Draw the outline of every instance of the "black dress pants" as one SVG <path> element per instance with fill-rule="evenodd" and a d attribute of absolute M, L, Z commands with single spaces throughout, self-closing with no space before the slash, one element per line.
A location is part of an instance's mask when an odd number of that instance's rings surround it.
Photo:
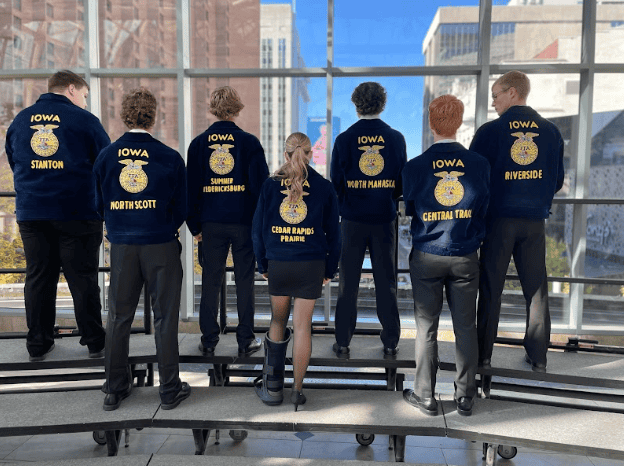
<path fill-rule="evenodd" d="M 526 331 L 524 339 L 524 346 L 528 355 L 534 363 L 546 365 L 546 355 L 550 338 L 551 323 L 549 311 L 547 277 L 545 262 L 545 229 L 544 220 L 535 220 L 516 218 L 497 218 L 488 225 L 488 231 L 481 248 L 480 261 L 480 279 L 477 321 L 479 340 L 479 360 L 491 359 L 498 328 L 501 308 L 501 298 L 504 286 L 505 278 L 512 254 L 526 303 Z"/>
<path fill-rule="evenodd" d="M 106 393 L 120 393 L 125 391 L 130 383 L 128 359 L 131 327 L 144 283 L 147 284 L 148 296 L 143 297 L 151 300 L 154 317 L 155 338 L 160 384 L 159 392 L 162 399 L 169 399 L 181 389 L 179 374 L 178 327 L 182 279 L 183 274 L 178 240 L 166 243 L 150 245 L 133 245 L 111 244 L 111 271 L 109 293 L 109 311 L 107 325 L 105 360 L 106 380 L 105 389 Z"/>
<path fill-rule="evenodd" d="M 348 346 L 354 333 L 357 320 L 357 300 L 362 267 L 366 249 L 369 248 L 375 286 L 377 315 L 382 326 L 381 339 L 384 347 L 393 348 L 397 346 L 400 338 L 400 324 L 396 293 L 397 289 L 396 278 L 396 219 L 390 223 L 378 224 L 368 224 L 341 219 L 341 255 L 339 265 L 339 291 L 335 313 L 336 341 L 341 346 Z"/>
<path fill-rule="evenodd" d="M 412 285 L 417 333 L 415 341 L 416 372 L 414 386 L 415 393 L 422 398 L 429 398 L 433 396 L 436 382 L 436 375 L 439 363 L 437 337 L 439 320 L 442 309 L 444 291 L 450 309 L 455 337 L 455 360 L 456 364 L 455 391 L 456 398 L 465 397 L 473 398 L 476 393 L 476 377 L 478 353 L 476 322 L 476 302 L 479 279 L 479 260 L 476 252 L 465 256 L 439 256 L 412 249 L 410 256 L 410 273 Z"/>
<path fill-rule="evenodd" d="M 254 312 L 254 280 L 255 260 L 251 235 L 251 225 L 207 223 L 202 224 L 203 252 L 202 275 L 202 291 L 199 319 L 203 345 L 208 348 L 216 346 L 219 340 L 220 329 L 218 320 L 219 298 L 224 277 L 228 251 L 231 243 L 234 266 L 234 275 L 236 287 L 238 319 L 236 334 L 239 348 L 244 349 L 255 337 L 253 330 Z"/>
<path fill-rule="evenodd" d="M 56 313 L 56 295 L 61 266 L 72 295 L 77 326 L 81 335 L 80 344 L 88 346 L 90 351 L 100 351 L 104 345 L 105 332 L 102 326 L 100 292 L 98 281 L 99 248 L 102 241 L 103 226 L 101 221 L 47 221 L 18 221 L 26 258 L 26 274 L 24 294 L 28 329 L 27 348 L 30 355 L 37 356 L 44 354 L 53 343 L 53 338 Z"/>

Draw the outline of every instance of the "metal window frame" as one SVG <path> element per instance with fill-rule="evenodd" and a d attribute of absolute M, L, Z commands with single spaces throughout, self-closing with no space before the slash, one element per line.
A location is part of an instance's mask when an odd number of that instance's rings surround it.
<path fill-rule="evenodd" d="M 487 121 L 489 76 L 517 69 L 529 74 L 576 74 L 580 76 L 579 113 L 579 127 L 575 134 L 577 178 L 573 195 L 567 199 L 557 199 L 558 203 L 573 204 L 572 280 L 583 276 L 586 245 L 587 211 L 589 183 L 592 113 L 594 78 L 596 73 L 624 73 L 624 63 L 595 63 L 597 0 L 583 0 L 581 38 L 582 50 L 580 63 L 520 64 L 490 64 L 492 0 L 479 0 L 479 52 L 477 65 L 451 66 L 344 67 L 334 65 L 334 0 L 327 0 L 327 33 L 326 37 L 327 57 L 326 67 L 292 68 L 270 68 L 228 69 L 192 68 L 190 61 L 191 24 L 190 19 L 190 0 L 176 0 L 176 18 L 178 57 L 176 68 L 140 69 L 129 68 L 109 69 L 100 67 L 99 52 L 99 1 L 83 0 L 85 13 L 85 66 L 74 71 L 84 74 L 90 85 L 90 110 L 99 117 L 101 113 L 100 79 L 104 78 L 121 77 L 173 78 L 177 80 L 179 150 L 185 159 L 187 147 L 192 138 L 192 115 L 184 109 L 192 109 L 191 83 L 193 79 L 213 77 L 248 78 L 279 77 L 318 77 L 326 79 L 327 93 L 327 134 L 332 135 L 333 98 L 334 78 L 349 77 L 405 77 L 474 75 L 477 81 L 475 123 L 477 127 Z M 582 334 L 595 333 L 607 334 L 612 331 L 583 325 L 583 283 L 572 282 L 568 304 L 569 314 L 567 324 L 553 326 L 553 332 Z M 194 273 L 189 273 L 184 278 L 181 319 L 194 321 Z M 46 78 L 56 70 L 49 69 L 0 70 L 0 79 L 33 78 Z M 181 235 L 183 247 L 183 263 L 186 270 L 193 270 L 193 238 L 185 225 Z M 325 320 L 330 321 L 330 288 L 325 287 Z M 332 140 L 329 136 L 327 147 L 327 176 L 329 172 Z M 517 331 L 518 327 L 501 324 L 500 330 Z"/>

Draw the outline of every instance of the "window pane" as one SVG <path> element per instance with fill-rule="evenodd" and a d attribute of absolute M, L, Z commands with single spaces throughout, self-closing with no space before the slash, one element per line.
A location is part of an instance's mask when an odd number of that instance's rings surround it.
<path fill-rule="evenodd" d="M 582 4 L 553 4 L 545 5 L 543 1 L 527 0 L 512 0 L 510 1 L 497 1 L 492 9 L 491 51 L 490 55 L 492 63 L 521 62 L 529 62 L 580 63 Z"/>
<path fill-rule="evenodd" d="M 620 3 L 612 3 L 600 2 L 597 6 L 597 21 L 596 28 L 597 32 L 596 39 L 596 63 L 621 63 L 624 59 L 624 5 Z"/>
<path fill-rule="evenodd" d="M 121 0 L 106 0 L 99 3 L 100 65 L 104 68 L 172 68 L 177 66 L 176 0 L 166 0 L 157 5 L 153 2 L 136 2 L 137 8 L 132 3 Z"/>
<path fill-rule="evenodd" d="M 326 62 L 326 2 L 303 2 L 295 6 L 295 1 L 273 1 L 241 0 L 234 2 L 223 0 L 191 0 L 191 68 L 298 68 L 308 66 L 324 66 Z"/>
<path fill-rule="evenodd" d="M 128 129 L 121 120 L 120 116 L 123 96 L 132 89 L 142 86 L 150 90 L 155 96 L 158 103 L 156 122 L 151 132 L 153 136 L 174 149 L 179 151 L 178 128 L 177 118 L 178 112 L 176 79 L 158 78 L 103 78 L 101 82 L 101 97 L 102 111 L 101 120 L 104 127 L 113 141 L 122 136 Z"/>
<path fill-rule="evenodd" d="M 383 2 L 383 6 L 376 0 L 365 0 L 357 2 L 357 9 L 349 2 L 334 2 L 335 8 L 334 32 L 335 36 L 334 62 L 338 66 L 411 66 L 476 63 L 476 53 L 478 45 L 478 0 L 429 1 L 425 2 L 408 2 L 401 0 L 390 0 Z M 450 3 L 459 7 L 447 7 Z"/>
<path fill-rule="evenodd" d="M 53 9 L 44 7 L 41 3 L 33 2 L 24 3 L 14 0 L 0 4 L 1 26 L 3 33 L 4 44 L 0 58 L 3 69 L 69 68 L 84 66 L 84 3 L 79 0 L 55 0 Z"/>

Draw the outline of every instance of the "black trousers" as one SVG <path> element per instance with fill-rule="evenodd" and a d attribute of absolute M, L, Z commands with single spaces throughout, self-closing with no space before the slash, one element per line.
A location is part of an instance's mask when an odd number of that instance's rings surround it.
<path fill-rule="evenodd" d="M 155 338 L 160 384 L 159 391 L 162 399 L 169 399 L 181 389 L 179 373 L 178 328 L 182 278 L 183 274 L 180 256 L 179 242 L 175 240 L 167 243 L 150 245 L 133 245 L 111 244 L 111 271 L 109 293 L 109 311 L 107 325 L 105 360 L 106 382 L 105 389 L 106 393 L 119 393 L 125 391 L 130 383 L 128 362 L 129 344 L 132 323 L 144 283 L 147 284 L 148 295 L 143 298 L 151 300 L 154 317 Z"/>
<path fill-rule="evenodd" d="M 203 253 L 202 276 L 202 291 L 199 322 L 202 333 L 202 342 L 205 347 L 214 347 L 219 340 L 220 329 L 218 321 L 219 298 L 224 277 L 228 251 L 231 243 L 233 258 L 237 300 L 238 322 L 236 333 L 239 348 L 245 348 L 255 337 L 253 330 L 254 312 L 254 281 L 255 259 L 251 235 L 251 226 L 235 224 L 202 223 Z"/>
<path fill-rule="evenodd" d="M 480 279 L 477 321 L 479 340 L 479 360 L 491 359 L 498 328 L 501 306 L 501 298 L 504 286 L 505 278 L 512 254 L 526 302 L 526 331 L 523 345 L 532 361 L 539 364 L 546 364 L 546 355 L 550 338 L 551 324 L 548 301 L 547 273 L 545 263 L 545 229 L 544 220 L 534 220 L 515 218 L 499 218 L 491 222 L 481 248 L 480 263 Z"/>
<path fill-rule="evenodd" d="M 375 285 L 377 315 L 382 327 L 381 337 L 384 347 L 396 348 L 400 337 L 400 324 L 396 293 L 397 289 L 396 278 L 396 220 L 383 224 L 367 224 L 341 219 L 341 255 L 339 265 L 339 292 L 335 311 L 336 341 L 341 346 L 348 346 L 354 333 L 357 320 L 357 301 L 361 272 L 366 249 L 369 249 Z"/>
<path fill-rule="evenodd" d="M 98 279 L 99 248 L 102 243 L 102 221 L 23 221 L 18 223 L 26 258 L 26 274 L 24 294 L 28 329 L 27 348 L 30 355 L 37 356 L 46 352 L 53 343 L 54 326 L 56 315 L 56 295 L 61 266 L 72 295 L 77 326 L 81 334 L 80 345 L 86 345 L 92 351 L 100 351 L 104 344 L 105 334 L 102 326 L 100 294 Z"/>
<path fill-rule="evenodd" d="M 456 364 L 455 393 L 457 398 L 466 396 L 472 398 L 476 395 L 476 376 L 478 357 L 478 350 L 476 320 L 476 302 L 479 279 L 479 260 L 476 252 L 465 256 L 439 256 L 412 249 L 410 256 L 410 273 L 412 285 L 417 333 L 415 341 L 416 372 L 414 386 L 415 393 L 422 398 L 429 398 L 433 396 L 436 382 L 436 375 L 439 363 L 437 337 L 439 321 L 442 308 L 444 292 L 450 309 L 455 337 L 455 360 Z"/>

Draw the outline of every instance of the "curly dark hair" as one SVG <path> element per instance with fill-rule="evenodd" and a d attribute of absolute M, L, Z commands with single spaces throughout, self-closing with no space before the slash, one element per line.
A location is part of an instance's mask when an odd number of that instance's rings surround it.
<path fill-rule="evenodd" d="M 385 108 L 387 94 L 383 86 L 376 82 L 365 82 L 358 85 L 352 93 L 351 100 L 355 105 L 358 114 L 363 115 L 373 115 L 380 114 Z"/>
<path fill-rule="evenodd" d="M 131 129 L 149 129 L 154 126 L 157 112 L 157 101 L 154 95 L 146 88 L 141 87 L 132 90 L 123 97 L 122 108 L 120 115 L 122 120 L 127 127 Z"/>

